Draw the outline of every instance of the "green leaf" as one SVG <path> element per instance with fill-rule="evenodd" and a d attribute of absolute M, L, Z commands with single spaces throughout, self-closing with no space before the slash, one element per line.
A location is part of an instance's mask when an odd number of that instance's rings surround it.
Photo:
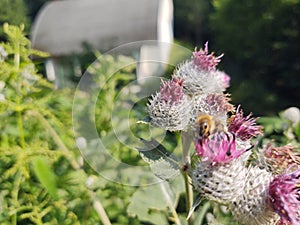
<path fill-rule="evenodd" d="M 138 217 L 139 221 L 149 221 L 154 224 L 168 224 L 165 219 L 168 217 L 181 216 L 177 214 L 176 210 L 180 196 L 185 190 L 182 177 L 178 177 L 171 182 L 161 181 L 158 184 L 144 187 L 141 185 L 131 198 L 130 203 L 127 209 L 128 214 L 134 216 Z M 185 220 L 185 218 L 179 218 L 181 219 Z M 187 223 L 181 223 L 183 225 Z M 175 216 L 174 211 L 176 214 Z"/>
<path fill-rule="evenodd" d="M 167 209 L 167 203 L 160 189 L 159 185 L 151 185 L 153 186 L 141 187 L 134 193 L 132 197 L 129 205 L 127 209 L 128 214 L 132 216 L 136 216 L 141 221 L 148 221 L 154 224 L 158 224 L 165 225 L 169 224 L 164 214 Z"/>
<path fill-rule="evenodd" d="M 146 147 L 142 149 L 138 149 L 139 152 L 142 158 L 145 162 L 149 163 L 152 170 L 156 176 L 163 180 L 171 180 L 175 178 L 180 172 L 180 167 L 178 161 L 174 155 L 166 150 L 162 145 L 153 138 L 149 141 L 146 140 L 141 138 L 141 140 L 145 146 Z"/>
<path fill-rule="evenodd" d="M 54 199 L 57 199 L 58 195 L 57 194 L 57 181 L 56 176 L 51 168 L 48 160 L 44 157 L 37 157 L 33 162 L 33 170 L 35 174 L 40 182 L 49 193 Z"/>

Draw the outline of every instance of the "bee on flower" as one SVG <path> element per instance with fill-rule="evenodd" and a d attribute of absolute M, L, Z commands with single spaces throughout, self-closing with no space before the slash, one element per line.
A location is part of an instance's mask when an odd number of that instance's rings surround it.
<path fill-rule="evenodd" d="M 199 139 L 206 138 L 210 137 L 212 135 L 218 131 L 224 131 L 225 129 L 224 125 L 216 118 L 207 114 L 202 114 L 204 115 L 200 115 L 196 120 L 195 126 L 196 136 L 198 136 Z"/>

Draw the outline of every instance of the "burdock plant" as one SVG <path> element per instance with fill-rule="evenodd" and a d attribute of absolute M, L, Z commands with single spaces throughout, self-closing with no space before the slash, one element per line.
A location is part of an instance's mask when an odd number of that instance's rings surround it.
<path fill-rule="evenodd" d="M 186 203 L 191 211 L 196 207 L 192 205 L 191 188 L 203 198 L 225 205 L 231 212 L 235 220 L 240 224 L 249 225 L 289 224 L 296 225 L 300 224 L 300 174 L 299 157 L 295 152 L 295 148 L 289 145 L 281 147 L 272 147 L 270 143 L 261 150 L 261 155 L 254 165 L 251 155 L 256 143 L 253 138 L 263 134 L 263 127 L 256 124 L 257 118 L 253 118 L 251 113 L 245 117 L 240 105 L 236 107 L 230 103 L 229 94 L 223 93 L 229 85 L 230 78 L 225 72 L 217 70 L 217 66 L 223 55 L 217 56 L 208 52 L 208 42 L 203 49 L 195 50 L 191 58 L 177 67 L 169 81 L 163 81 L 160 90 L 150 98 L 147 106 L 151 125 L 170 131 L 181 131 L 183 161 L 181 170 L 184 175 L 186 184 Z M 194 153 L 189 151 L 190 143 L 194 143 Z M 189 224 L 193 223 L 189 215 Z"/>

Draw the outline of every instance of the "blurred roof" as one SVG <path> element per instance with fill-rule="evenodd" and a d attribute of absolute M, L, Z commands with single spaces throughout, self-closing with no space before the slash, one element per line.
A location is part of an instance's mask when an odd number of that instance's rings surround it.
<path fill-rule="evenodd" d="M 83 50 L 83 43 L 88 43 L 98 50 L 105 51 L 122 44 L 144 40 L 155 40 L 168 42 L 172 42 L 173 38 L 172 20 L 173 18 L 173 9 L 172 0 L 69 0 L 65 1 L 55 1 L 46 3 L 40 11 L 34 23 L 31 34 L 32 47 L 41 50 L 49 52 L 52 56 L 65 55 L 76 52 L 77 53 Z"/>

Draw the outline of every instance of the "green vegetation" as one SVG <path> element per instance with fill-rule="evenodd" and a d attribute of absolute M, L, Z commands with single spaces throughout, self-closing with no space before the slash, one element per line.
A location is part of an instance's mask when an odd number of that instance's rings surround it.
<path fill-rule="evenodd" d="M 1 204 L 0 211 L 0 218 L 1 224 L 95 224 L 111 224 L 107 221 L 108 216 L 113 224 L 140 224 L 132 218 L 128 218 L 126 212 L 126 206 L 134 189 L 111 183 L 99 176 L 86 164 L 82 162 L 82 158 L 75 144 L 72 128 L 72 102 L 74 91 L 66 89 L 54 91 L 53 85 L 38 75 L 34 65 L 30 58 L 33 54 L 44 58 L 47 54 L 30 49 L 30 43 L 23 33 L 23 27 L 10 26 L 5 23 L 4 28 L 8 41 L 0 44 L 1 50 L 0 66 L 1 88 L 0 121 L 1 130 L 0 139 L 0 169 L 1 177 L 0 200 Z M 103 204 L 108 215 L 103 209 Z M 86 184 L 92 180 L 92 184 Z"/>
<path fill-rule="evenodd" d="M 6 37 L 2 28 L 2 24 L 7 23 L 14 25 L 25 24 L 29 29 L 30 20 L 28 17 L 28 10 L 24 1 L 25 0 L 0 0 L 0 25 L 1 23 L 0 32 L 0 41 L 4 40 L 5 38 Z"/>

